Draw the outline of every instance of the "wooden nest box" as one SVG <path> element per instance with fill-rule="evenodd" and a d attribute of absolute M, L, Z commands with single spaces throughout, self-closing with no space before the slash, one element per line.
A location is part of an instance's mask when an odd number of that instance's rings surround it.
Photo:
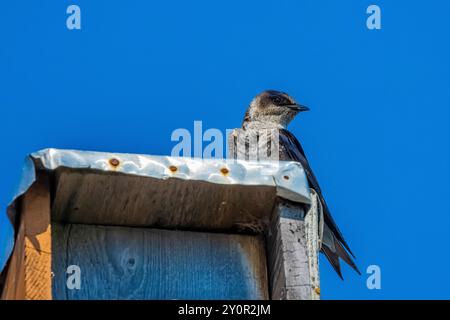
<path fill-rule="evenodd" d="M 73 151 L 48 149 L 29 155 L 18 193 L 7 211 L 15 229 L 15 245 L 10 257 L 2 272 L 3 284 L 0 289 L 3 299 L 317 299 L 319 282 L 317 257 L 318 247 L 317 231 L 319 222 L 315 195 L 311 194 L 301 165 L 293 162 L 280 163 L 225 160 L 211 160 Z M 76 276 L 80 282 L 75 288 L 68 283 Z"/>

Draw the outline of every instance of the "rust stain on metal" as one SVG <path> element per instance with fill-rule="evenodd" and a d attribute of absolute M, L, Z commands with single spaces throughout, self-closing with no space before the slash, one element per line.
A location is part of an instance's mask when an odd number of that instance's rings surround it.
<path fill-rule="evenodd" d="M 317 286 L 314 290 L 315 293 L 319 295 L 320 295 L 320 288 L 318 287 Z"/>
<path fill-rule="evenodd" d="M 119 160 L 116 158 L 112 158 L 109 160 L 109 164 L 114 168 L 117 168 L 120 164 L 120 160 Z"/>
<path fill-rule="evenodd" d="M 227 176 L 229 173 L 229 169 L 224 167 L 220 169 L 220 172 L 223 174 L 221 175 Z"/>
<path fill-rule="evenodd" d="M 285 180 L 289 180 L 290 178 L 290 177 L 286 175 L 283 177 Z"/>
<path fill-rule="evenodd" d="M 169 170 L 173 173 L 177 172 L 178 168 L 176 166 L 172 165 L 169 167 Z"/>

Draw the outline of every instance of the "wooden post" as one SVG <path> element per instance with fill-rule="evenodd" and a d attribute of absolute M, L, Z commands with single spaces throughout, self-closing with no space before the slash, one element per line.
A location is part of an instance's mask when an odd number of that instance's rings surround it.
<path fill-rule="evenodd" d="M 315 194 L 312 190 L 312 205 L 308 206 L 279 198 L 276 205 L 270 225 L 267 231 L 266 240 L 270 291 L 272 299 L 304 300 L 319 299 L 320 292 L 319 283 L 318 255 L 319 247 L 319 223 L 317 199 Z M 236 128 L 230 136 L 228 142 L 228 157 L 244 160 L 256 155 L 267 154 L 268 142 L 267 133 L 276 138 L 277 135 L 269 132 L 245 131 Z M 256 145 L 247 145 L 252 141 L 257 141 Z M 272 142 L 272 150 L 279 150 Z"/>
<path fill-rule="evenodd" d="M 305 215 L 305 209 L 297 204 L 280 199 L 275 209 L 273 220 L 267 235 L 267 248 L 269 279 L 271 290 L 271 299 L 278 300 L 314 300 L 319 299 L 320 291 L 319 287 L 318 254 L 317 240 L 318 236 L 318 226 L 317 222 L 313 222 L 317 216 L 310 209 Z"/>
<path fill-rule="evenodd" d="M 318 195 L 312 188 L 311 190 L 311 205 L 305 217 L 305 225 L 307 246 L 307 250 L 309 265 L 309 270 L 311 286 L 312 290 L 311 295 L 312 300 L 320 300 L 320 283 L 319 260 L 319 254 L 323 229 L 323 222 L 322 209 Z"/>
<path fill-rule="evenodd" d="M 52 274 L 51 271 L 51 249 L 50 196 L 48 178 L 46 174 L 40 173 L 30 189 L 22 198 L 20 220 L 13 253 L 9 263 L 7 276 L 2 294 L 2 299 L 33 299 L 47 300 L 52 298 L 51 285 Z"/>

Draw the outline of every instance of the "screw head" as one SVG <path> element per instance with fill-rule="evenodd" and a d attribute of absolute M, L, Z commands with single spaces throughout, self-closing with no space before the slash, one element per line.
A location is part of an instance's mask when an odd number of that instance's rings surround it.
<path fill-rule="evenodd" d="M 170 167 L 169 165 L 169 170 L 173 173 L 175 173 L 178 169 L 176 166 L 172 165 Z"/>
<path fill-rule="evenodd" d="M 109 161 L 109 164 L 114 167 L 118 167 L 120 165 L 120 161 L 119 160 L 115 158 L 111 158 Z"/>

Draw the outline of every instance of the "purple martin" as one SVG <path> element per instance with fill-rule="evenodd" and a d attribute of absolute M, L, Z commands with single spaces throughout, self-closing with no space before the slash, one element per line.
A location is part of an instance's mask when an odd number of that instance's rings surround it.
<path fill-rule="evenodd" d="M 359 274 L 361 274 L 353 260 L 354 256 L 344 238 L 333 218 L 323 196 L 321 189 L 317 180 L 306 157 L 305 153 L 300 143 L 293 134 L 286 129 L 289 123 L 301 112 L 308 111 L 307 107 L 297 103 L 292 97 L 285 93 L 273 90 L 267 90 L 256 96 L 251 103 L 246 112 L 242 126 L 242 130 L 258 130 L 277 129 L 279 134 L 279 160 L 284 161 L 295 161 L 300 163 L 304 169 L 311 188 L 315 190 L 321 202 L 323 213 L 323 232 L 321 250 L 342 280 L 342 276 L 339 259 L 340 258 L 355 270 Z"/>

